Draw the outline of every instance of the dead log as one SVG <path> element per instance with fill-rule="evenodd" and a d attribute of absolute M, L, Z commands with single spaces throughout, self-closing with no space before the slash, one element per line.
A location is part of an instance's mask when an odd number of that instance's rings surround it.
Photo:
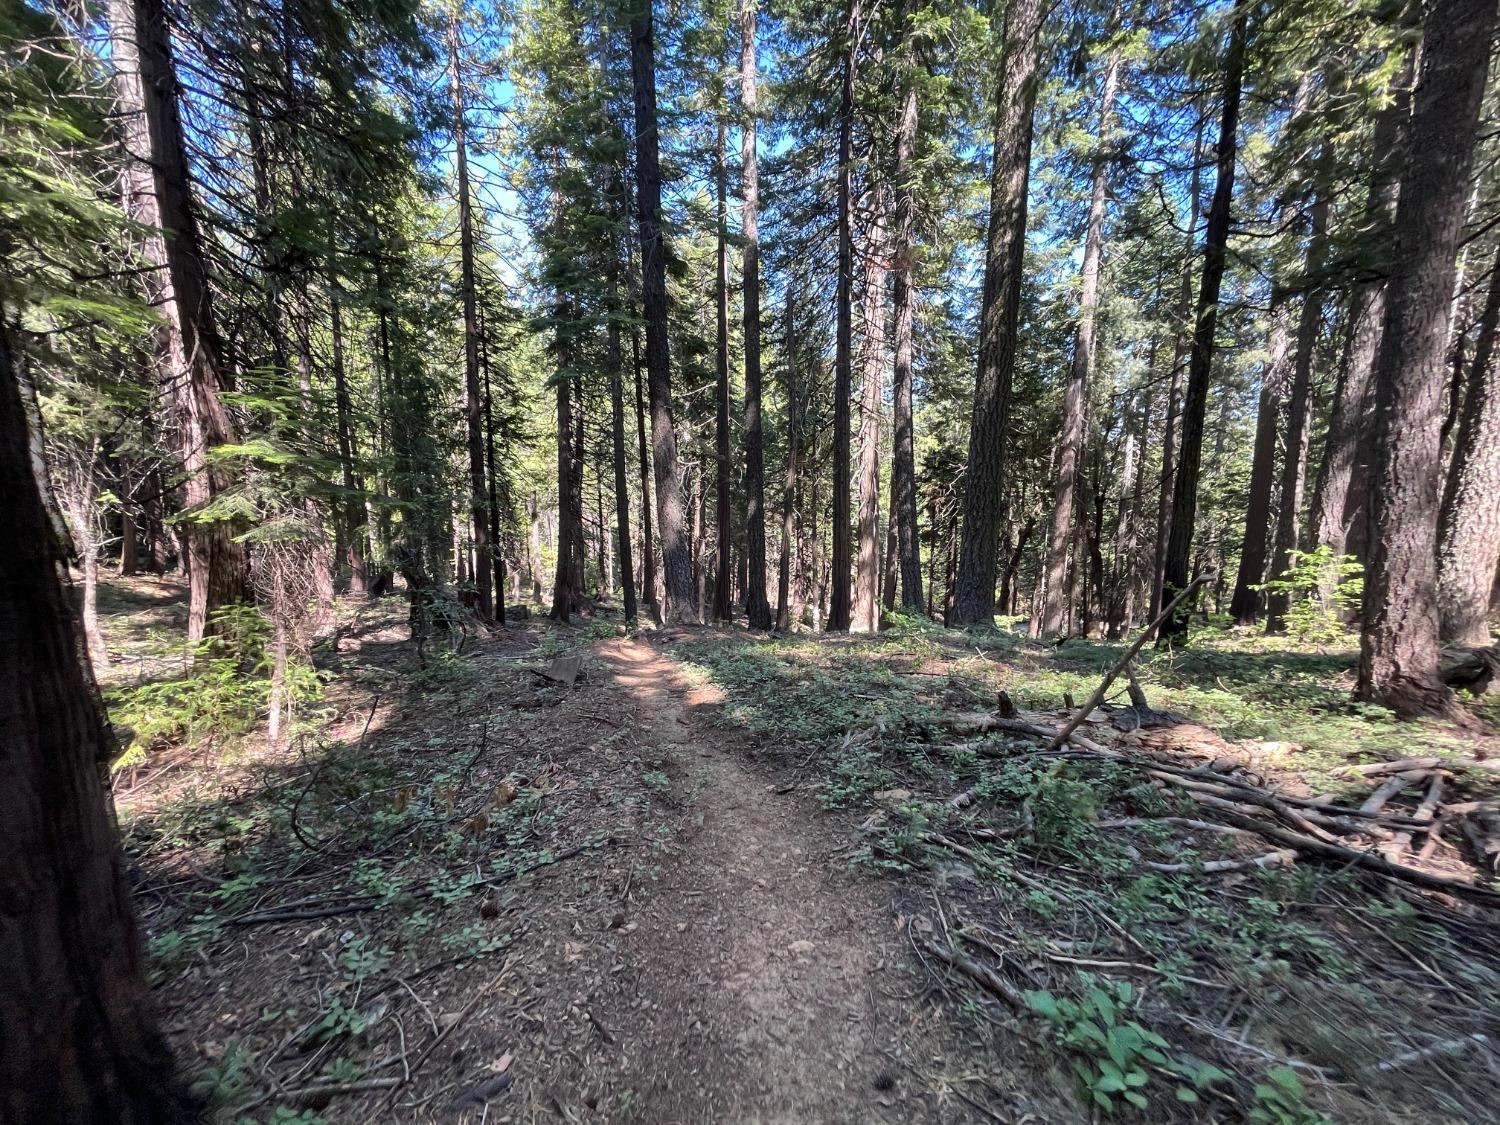
<path fill-rule="evenodd" d="M 1465 690 L 1477 695 L 1490 693 L 1500 689 L 1500 645 L 1481 648 L 1448 647 L 1441 652 L 1438 672 L 1446 684 L 1456 689 Z"/>

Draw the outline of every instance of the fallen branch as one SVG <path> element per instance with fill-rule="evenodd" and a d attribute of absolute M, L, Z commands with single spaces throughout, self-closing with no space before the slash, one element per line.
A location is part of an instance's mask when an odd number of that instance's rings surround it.
<path fill-rule="evenodd" d="M 1158 872 L 1177 874 L 1195 873 L 1214 874 L 1261 868 L 1289 865 L 1295 861 L 1297 854 L 1294 850 L 1285 849 L 1271 852 L 1257 857 L 1245 859 L 1228 859 L 1195 863 L 1169 863 L 1147 862 L 1146 866 Z"/>
<path fill-rule="evenodd" d="M 1020 991 L 988 967 L 949 948 L 943 946 L 931 937 L 912 929 L 912 938 L 915 943 L 940 960 L 977 983 L 1018 1012 L 1025 1012 L 1029 1010 L 1024 997 Z"/>
<path fill-rule="evenodd" d="M 1435 875 L 1416 869 L 1393 863 L 1379 855 L 1320 840 L 1241 813 L 1226 810 L 1222 813 L 1230 823 L 1253 831 L 1273 842 L 1280 843 L 1307 854 L 1336 860 L 1342 864 L 1357 866 L 1389 878 L 1425 888 L 1468 898 L 1492 908 L 1500 908 L 1500 893 L 1467 882 Z"/>
<path fill-rule="evenodd" d="M 1092 694 L 1053 737 L 1048 744 L 1048 750 L 1055 750 L 1065 744 L 1073 733 L 1103 700 L 1109 688 L 1115 679 L 1130 663 L 1149 637 L 1153 635 L 1159 625 L 1171 617 L 1180 603 L 1214 574 L 1211 570 L 1197 576 L 1165 606 L 1158 617 L 1143 629 L 1122 656 L 1106 674 Z"/>

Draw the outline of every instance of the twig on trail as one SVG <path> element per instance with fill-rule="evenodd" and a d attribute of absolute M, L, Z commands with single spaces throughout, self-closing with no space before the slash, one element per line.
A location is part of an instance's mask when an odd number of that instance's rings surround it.
<path fill-rule="evenodd" d="M 912 941 L 932 955 L 977 983 L 1018 1012 L 1025 1012 L 1029 1009 L 1021 992 L 987 967 L 974 960 L 943 946 L 932 938 L 911 928 Z"/>
<path fill-rule="evenodd" d="M 1048 950 L 1043 952 L 1044 956 L 1053 961 L 1080 966 L 1143 972 L 1153 975 L 1164 977 L 1171 976 L 1178 980 L 1199 986 L 1219 990 L 1230 990 L 1233 986 L 1199 977 L 1170 973 L 1155 966 L 1132 961 L 1122 960 L 1082 958 Z"/>
<path fill-rule="evenodd" d="M 496 978 L 478 990 L 455 1019 L 440 1030 L 411 1065 L 404 1077 L 398 1080 L 391 1080 L 391 1091 L 384 1103 L 384 1108 L 388 1111 L 394 1103 L 401 1090 L 420 1069 L 436 1048 L 441 1045 L 457 1026 L 463 1023 L 499 980 L 503 980 L 511 967 L 511 959 L 507 959 Z"/>
<path fill-rule="evenodd" d="M 273 1099 L 293 1107 L 304 1107 L 339 1096 L 388 1089 L 398 1084 L 399 1080 L 393 1077 L 383 1078 L 373 1078 L 344 1083 L 316 1083 L 290 1090 L 273 1089 L 235 1108 L 229 1116 L 237 1120 L 259 1106 Z"/>
<path fill-rule="evenodd" d="M 1092 694 L 1052 738 L 1048 745 L 1047 750 L 1055 750 L 1065 744 L 1073 733 L 1103 700 L 1115 678 L 1127 667 L 1147 640 L 1163 622 L 1170 618 L 1178 605 L 1206 581 L 1214 576 L 1214 571 L 1205 571 L 1196 577 L 1168 603 L 1155 620 L 1144 627 L 1122 656 L 1106 674 Z"/>

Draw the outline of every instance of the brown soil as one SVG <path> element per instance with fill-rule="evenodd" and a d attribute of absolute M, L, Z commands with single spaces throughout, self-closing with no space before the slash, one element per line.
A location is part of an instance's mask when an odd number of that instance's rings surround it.
<path fill-rule="evenodd" d="M 704 724 L 718 696 L 683 684 L 671 661 L 644 643 L 621 640 L 604 644 L 597 654 L 632 701 L 637 729 L 665 753 L 669 773 L 692 793 L 674 849 L 647 896 L 629 912 L 635 927 L 622 951 L 623 981 L 614 1065 L 619 1082 L 637 1093 L 636 1119 L 659 1122 L 812 1122 L 944 1120 L 933 1090 L 909 1077 L 908 1065 L 926 1065 L 933 1046 L 906 996 L 913 988 L 891 913 L 874 881 L 846 872 L 840 858 L 849 841 L 801 797 L 779 794 L 765 775 L 742 763 L 736 738 Z"/>

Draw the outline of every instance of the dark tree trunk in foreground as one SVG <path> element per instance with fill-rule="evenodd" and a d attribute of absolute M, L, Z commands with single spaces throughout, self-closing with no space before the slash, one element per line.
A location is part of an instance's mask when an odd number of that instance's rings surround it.
<path fill-rule="evenodd" d="M 850 449 L 851 443 L 850 399 L 852 391 L 852 295 L 853 289 L 852 184 L 854 96 L 860 12 L 859 0 L 850 0 L 842 62 L 837 181 L 838 269 L 836 292 L 836 338 L 835 359 L 832 486 L 832 535 L 830 601 L 826 629 L 833 632 L 847 632 L 851 623 Z"/>
<path fill-rule="evenodd" d="M 923 608 L 913 423 L 913 375 L 916 290 L 915 277 L 915 172 L 913 164 L 919 124 L 915 50 L 913 46 L 912 0 L 905 0 L 903 7 L 903 59 L 904 85 L 895 134 L 895 243 L 893 249 L 893 419 L 890 518 L 896 530 L 896 544 L 902 609 L 915 612 Z"/>
<path fill-rule="evenodd" d="M 1245 520 L 1239 565 L 1229 611 L 1236 625 L 1251 625 L 1260 619 L 1264 598 L 1260 585 L 1265 582 L 1271 520 L 1278 424 L 1293 362 L 1291 341 L 1289 300 L 1286 292 L 1279 290 L 1272 294 L 1271 304 L 1268 361 L 1259 392 Z"/>
<path fill-rule="evenodd" d="M 178 424 L 184 510 L 200 509 L 210 504 L 229 484 L 221 469 L 210 466 L 207 451 L 235 440 L 232 424 L 218 394 L 228 383 L 199 230 L 190 196 L 189 173 L 178 99 L 178 85 L 166 11 L 160 0 L 111 0 L 109 11 L 112 61 L 116 71 L 117 101 L 128 159 L 124 175 L 126 214 L 149 231 L 145 256 L 155 268 L 144 276 L 150 302 L 165 313 L 169 370 L 162 378 Z M 248 555 L 227 520 L 181 521 L 190 591 L 188 633 L 190 642 L 202 638 L 213 611 L 245 599 L 248 589 Z"/>
<path fill-rule="evenodd" d="M 76 633 L 69 598 L 62 585 L 63 559 L 32 471 L 30 437 L 6 331 L 0 326 L 0 478 L 12 541 L 0 556 L 0 754 L 7 779 L 0 796 L 6 843 L 0 865 L 0 1043 L 0 1119 L 31 1125 L 70 1125 L 81 1122 L 151 1125 L 190 1119 L 175 1084 L 170 1053 L 153 1024 L 127 882 L 103 775 L 114 746 Z"/>
<path fill-rule="evenodd" d="M 459 59 L 459 26 L 456 8 L 449 20 L 450 79 L 452 90 L 461 259 L 461 282 L 465 340 L 465 411 L 469 475 L 470 531 L 475 562 L 473 577 L 477 612 L 483 621 L 493 620 L 489 530 L 482 398 L 480 385 L 479 342 L 475 287 L 474 242 L 466 148 L 465 102 Z"/>
<path fill-rule="evenodd" d="M 1410 155 L 1401 182 L 1380 355 L 1375 377 L 1376 403 L 1370 498 L 1370 550 L 1357 696 L 1386 706 L 1400 715 L 1463 714 L 1438 675 L 1438 612 L 1436 598 L 1436 528 L 1442 467 L 1440 428 L 1443 414 L 1444 368 L 1455 267 L 1496 7 L 1494 0 L 1436 0 L 1425 21 L 1421 81 L 1415 95 Z"/>
<path fill-rule="evenodd" d="M 740 90 L 742 109 L 742 266 L 745 399 L 744 403 L 746 608 L 749 626 L 763 630 L 772 627 L 771 611 L 766 592 L 766 523 L 764 503 L 764 462 L 762 412 L 762 390 L 758 216 L 759 196 L 757 143 L 758 105 L 756 45 L 757 0 L 741 0 L 740 13 L 741 50 L 740 69 Z"/>
<path fill-rule="evenodd" d="M 1232 15 L 1225 69 L 1222 108 L 1216 160 L 1216 185 L 1207 220 L 1200 287 L 1181 423 L 1181 447 L 1174 485 L 1171 525 L 1163 570 L 1162 604 L 1167 604 L 1188 585 L 1197 500 L 1203 433 L 1217 321 L 1219 296 L 1225 263 L 1237 149 L 1237 134 L 1249 12 L 1249 0 L 1237 0 Z M 1159 641 L 1184 642 L 1192 607 L 1186 598 L 1161 629 Z"/>
<path fill-rule="evenodd" d="M 646 339 L 646 366 L 651 415 L 652 455 L 666 591 L 665 619 L 679 623 L 698 622 L 701 613 L 695 599 L 691 559 L 685 530 L 681 473 L 672 410 L 664 236 L 661 224 L 661 181 L 651 0 L 641 0 L 643 9 L 630 22 L 632 72 L 635 112 L 638 227 L 642 258 L 642 292 Z"/>
<path fill-rule="evenodd" d="M 1378 116 L 1371 146 L 1376 161 L 1362 220 L 1370 244 L 1362 270 L 1367 275 L 1356 282 L 1349 297 L 1344 348 L 1313 497 L 1310 525 L 1313 545 L 1326 544 L 1337 554 L 1353 553 L 1363 560 L 1366 554 L 1366 508 L 1369 444 L 1366 435 L 1372 409 L 1372 379 L 1383 326 L 1388 255 L 1397 197 L 1398 175 L 1409 136 L 1410 87 L 1415 69 L 1415 49 L 1404 46 L 1405 59 L 1392 84 L 1393 100 Z"/>
<path fill-rule="evenodd" d="M 714 458 L 715 474 L 716 569 L 711 619 L 716 623 L 733 621 L 731 566 L 732 525 L 730 467 L 731 452 L 728 319 L 727 204 L 726 127 L 721 115 L 718 123 L 715 143 L 716 217 L 716 341 L 715 360 L 716 378 Z"/>
<path fill-rule="evenodd" d="M 953 589 L 954 623 L 961 626 L 993 626 L 1000 532 L 1004 502 L 1006 442 L 1017 329 L 1025 237 L 1033 110 L 1037 92 L 1038 41 L 1042 15 L 1042 0 L 1014 0 L 1006 10 L 1004 42 L 997 85 L 990 204 L 978 346 L 978 366 L 965 481 L 962 534 Z"/>
<path fill-rule="evenodd" d="M 1108 194 L 1108 162 L 1105 148 L 1109 138 L 1120 58 L 1118 51 L 1112 51 L 1107 61 L 1100 98 L 1098 130 L 1092 173 L 1092 188 L 1080 274 L 1080 315 L 1074 337 L 1070 376 L 1065 387 L 1060 452 L 1046 565 L 1042 636 L 1055 638 L 1063 633 L 1067 606 L 1063 591 L 1069 537 L 1072 530 L 1074 498 L 1083 451 L 1084 421 L 1095 346 L 1095 322 L 1099 296 L 1103 233 Z"/>
<path fill-rule="evenodd" d="M 1279 579 L 1289 568 L 1301 538 L 1301 523 L 1308 442 L 1312 363 L 1321 321 L 1324 288 L 1321 280 L 1326 246 L 1329 203 L 1325 194 L 1321 194 L 1311 207 L 1312 227 L 1306 261 L 1305 288 L 1296 337 L 1295 359 L 1288 403 L 1283 462 L 1269 579 Z M 1290 606 L 1290 595 L 1284 590 L 1275 590 L 1267 596 L 1267 632 L 1282 632 L 1285 628 L 1285 618 Z"/>
<path fill-rule="evenodd" d="M 1500 365 L 1496 361 L 1497 330 L 1500 326 L 1500 255 L 1497 251 L 1470 371 L 1440 521 L 1438 599 L 1442 640 L 1481 647 L 1491 643 L 1488 618 L 1494 577 L 1500 564 Z"/>

